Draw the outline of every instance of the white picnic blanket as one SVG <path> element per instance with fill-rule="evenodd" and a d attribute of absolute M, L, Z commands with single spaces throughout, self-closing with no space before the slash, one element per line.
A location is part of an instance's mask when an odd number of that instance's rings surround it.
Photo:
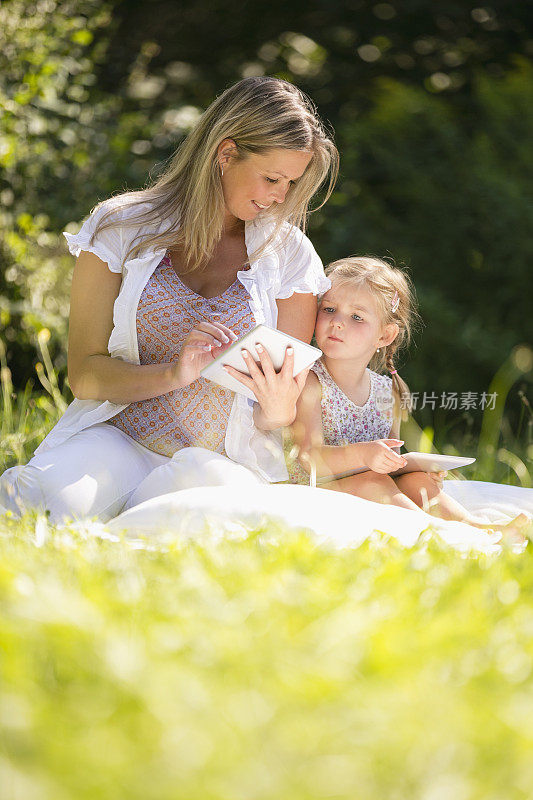
<path fill-rule="evenodd" d="M 136 505 L 107 523 L 92 523 L 113 535 L 124 535 L 129 539 L 148 536 L 155 541 L 160 539 L 197 537 L 208 530 L 210 536 L 234 536 L 273 521 L 294 528 L 304 528 L 312 532 L 319 543 L 328 543 L 335 547 L 358 546 L 374 531 L 388 533 L 405 546 L 412 546 L 423 531 L 431 525 L 448 544 L 462 551 L 498 551 L 496 536 L 465 524 L 440 520 L 421 511 L 415 511 L 375 503 L 343 493 L 317 488 L 286 484 L 258 485 L 242 487 L 230 486 L 199 487 L 171 492 Z M 477 515 L 495 522 L 511 519 L 523 510 L 533 516 L 533 489 L 476 481 L 448 480 L 443 483 L 445 491 Z M 0 506 L 0 514 L 7 511 Z"/>
<path fill-rule="evenodd" d="M 452 497 L 477 516 L 484 517 L 491 522 L 511 519 L 521 512 L 526 512 L 533 516 L 533 489 L 480 481 L 458 480 L 445 480 L 443 487 L 446 493 Z"/>
<path fill-rule="evenodd" d="M 113 534 L 131 537 L 195 538 L 203 532 L 219 537 L 262 526 L 269 520 L 293 527 L 311 530 L 319 543 L 327 543 L 335 547 L 358 546 L 374 531 L 388 533 L 405 546 L 412 546 L 423 531 L 431 525 L 448 544 L 462 551 L 473 550 L 491 552 L 498 551 L 497 536 L 462 523 L 438 520 L 424 512 L 375 503 L 343 493 L 297 485 L 268 485 L 247 486 L 246 491 L 234 486 L 199 487 L 172 492 L 146 501 L 127 510 L 106 524 L 105 528 Z M 511 518 L 522 510 L 533 512 L 533 490 L 487 483 L 463 481 L 445 481 L 445 489 L 472 511 L 483 511 L 491 521 Z"/>

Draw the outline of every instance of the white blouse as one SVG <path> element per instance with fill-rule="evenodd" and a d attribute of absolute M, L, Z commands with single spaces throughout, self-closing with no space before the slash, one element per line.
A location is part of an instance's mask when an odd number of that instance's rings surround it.
<path fill-rule="evenodd" d="M 98 220 L 109 210 L 116 208 L 119 220 L 150 208 L 147 202 L 131 208 L 121 207 L 119 198 L 110 198 L 86 219 L 77 235 L 64 232 L 70 252 L 77 257 L 81 251 L 90 251 L 106 262 L 112 272 L 122 273 L 122 284 L 113 309 L 113 327 L 108 344 L 108 351 L 111 356 L 135 364 L 140 364 L 137 339 L 136 315 L 139 299 L 147 281 L 165 254 L 166 248 L 146 249 L 136 258 L 129 258 L 121 264 L 132 242 L 141 240 L 149 233 L 162 232 L 164 223 L 135 226 L 116 226 L 99 232 L 92 245 L 88 243 Z M 259 258 L 250 261 L 250 269 L 237 272 L 237 277 L 250 294 L 250 308 L 257 324 L 264 323 L 275 328 L 277 324 L 277 299 L 289 298 L 294 292 L 320 294 L 330 289 L 331 281 L 325 276 L 322 263 L 309 239 L 297 228 L 286 225 L 274 241 Z M 253 401 L 236 392 L 232 406 L 225 439 L 225 451 L 232 460 L 255 471 L 271 483 L 288 479 L 283 452 L 281 431 L 260 431 L 253 423 Z M 106 421 L 129 405 L 96 400 L 75 399 L 36 450 L 37 454 L 60 444 L 76 433 L 94 424 Z M 245 243 L 249 258 L 264 243 L 274 223 L 258 220 L 245 221 Z"/>

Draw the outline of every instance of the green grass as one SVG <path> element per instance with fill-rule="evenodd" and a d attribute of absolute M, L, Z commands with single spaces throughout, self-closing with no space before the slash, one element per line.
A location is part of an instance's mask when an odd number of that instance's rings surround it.
<path fill-rule="evenodd" d="M 150 800 L 243 800 L 325 798 L 484 800 L 530 798 L 533 784 L 533 575 L 531 547 L 522 554 L 460 556 L 427 533 L 408 551 L 381 534 L 354 550 L 336 551 L 317 546 L 305 532 L 268 529 L 223 543 L 202 539 L 162 546 L 101 538 L 90 526 L 58 530 L 28 516 L 24 521 L 2 519 L 0 568 L 1 720 L 0 781 L 3 799 Z"/>
<path fill-rule="evenodd" d="M 45 436 L 62 415 L 68 404 L 68 398 L 62 395 L 58 386 L 58 377 L 51 360 L 47 344 L 51 335 L 47 329 L 42 329 L 37 337 L 41 358 L 36 365 L 36 373 L 45 392 L 32 393 L 33 384 L 29 380 L 23 392 L 16 392 L 13 386 L 11 373 L 6 360 L 6 349 L 4 343 L 0 337 L 0 388 L 1 392 L 0 403 L 1 414 L 0 419 L 0 474 L 6 469 L 14 464 L 27 463 L 36 448 Z"/>

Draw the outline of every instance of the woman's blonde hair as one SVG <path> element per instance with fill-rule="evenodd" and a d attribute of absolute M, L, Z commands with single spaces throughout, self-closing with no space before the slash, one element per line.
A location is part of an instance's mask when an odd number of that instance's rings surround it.
<path fill-rule="evenodd" d="M 390 371 L 396 402 L 400 404 L 401 410 L 411 411 L 411 402 L 408 386 L 396 371 L 397 357 L 400 350 L 408 346 L 414 330 L 420 323 L 420 317 L 416 309 L 416 294 L 411 280 L 406 271 L 375 257 L 369 256 L 352 256 L 332 262 L 326 269 L 326 275 L 332 280 L 332 286 L 348 285 L 355 288 L 363 288 L 369 291 L 374 299 L 383 325 L 394 323 L 399 327 L 398 335 L 391 343 L 374 354 L 368 366 L 376 372 Z M 406 413 L 400 415 L 405 419 Z"/>
<path fill-rule="evenodd" d="M 276 148 L 313 152 L 313 156 L 303 175 L 288 191 L 283 204 L 274 203 L 267 215 L 274 224 L 269 236 L 255 257 L 272 242 L 286 221 L 304 231 L 311 198 L 327 180 L 325 195 L 318 209 L 327 201 L 333 189 L 338 172 L 338 151 L 323 125 L 311 100 L 295 86 L 281 79 L 261 76 L 245 78 L 227 89 L 207 108 L 194 128 L 178 147 L 168 166 L 151 187 L 115 196 L 118 208 L 131 207 L 141 202 L 150 202 L 151 208 L 120 223 L 129 226 L 164 221 L 168 223 L 162 232 L 147 235 L 130 248 L 124 259 L 137 257 L 144 248 L 182 248 L 189 271 L 200 268 L 211 256 L 222 234 L 224 218 L 224 202 L 217 151 L 222 140 L 233 139 L 237 150 L 237 158 L 242 160 L 253 154 L 261 154 Z M 93 235 L 103 229 L 119 224 L 113 217 L 116 210 L 114 204 L 112 210 L 103 215 Z"/>

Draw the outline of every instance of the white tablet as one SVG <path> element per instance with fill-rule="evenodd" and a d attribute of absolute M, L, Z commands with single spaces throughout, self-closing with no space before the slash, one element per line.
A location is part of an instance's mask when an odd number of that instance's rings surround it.
<path fill-rule="evenodd" d="M 463 457 L 447 455 L 433 454 L 414 452 L 400 454 L 408 461 L 406 465 L 398 470 L 388 474 L 395 475 L 401 475 L 410 472 L 418 471 L 431 472 L 437 472 L 451 470 L 466 466 L 473 463 L 477 460 L 472 457 Z"/>
<path fill-rule="evenodd" d="M 394 472 L 388 473 L 392 476 L 398 476 L 407 473 L 416 471 L 431 472 L 438 472 L 451 470 L 466 466 L 475 462 L 476 458 L 414 452 L 400 453 L 406 459 L 407 464 Z M 368 471 L 368 468 L 359 468 L 344 473 L 329 477 L 317 478 L 317 484 L 324 483 Z"/>
<path fill-rule="evenodd" d="M 269 354 L 276 372 L 280 370 L 284 360 L 287 347 L 292 346 L 294 350 L 294 362 L 293 377 L 314 363 L 322 354 L 321 350 L 287 334 L 263 324 L 260 324 L 235 342 L 211 363 L 201 370 L 202 376 L 232 391 L 245 395 L 251 399 L 256 400 L 255 394 L 243 384 L 231 376 L 222 367 L 227 364 L 248 375 L 250 374 L 241 351 L 245 348 L 254 358 L 259 364 L 259 358 L 255 348 L 255 344 L 261 344 Z"/>

